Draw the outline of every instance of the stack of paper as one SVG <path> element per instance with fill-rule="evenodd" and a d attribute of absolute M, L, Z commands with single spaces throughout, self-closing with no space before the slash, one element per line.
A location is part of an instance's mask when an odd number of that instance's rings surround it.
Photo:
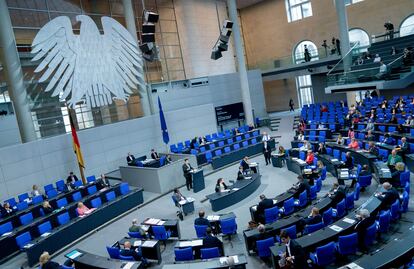
<path fill-rule="evenodd" d="M 344 229 L 336 225 L 332 225 L 328 228 L 330 228 L 335 231 L 338 232 L 342 231 Z"/>
<path fill-rule="evenodd" d="M 355 223 L 355 220 L 348 218 L 345 217 L 343 220 L 343 221 L 348 223 L 351 224 Z"/>
<path fill-rule="evenodd" d="M 142 245 L 142 247 L 154 247 L 156 245 L 157 241 L 152 240 L 149 240 L 145 241 Z"/>
<path fill-rule="evenodd" d="M 349 263 L 351 264 L 346 265 L 346 268 L 351 269 L 364 269 L 364 268 L 354 263 Z"/>
<path fill-rule="evenodd" d="M 142 241 L 140 240 L 138 240 L 134 242 L 133 245 L 134 247 L 138 247 L 142 245 Z"/>
<path fill-rule="evenodd" d="M 121 268 L 126 269 L 131 269 L 133 265 L 134 267 L 135 263 L 136 262 L 129 262 L 125 263 L 125 265 Z"/>
<path fill-rule="evenodd" d="M 207 220 L 212 221 L 218 221 L 220 218 L 220 216 L 216 215 L 209 215 L 208 217 L 207 215 Z"/>
<path fill-rule="evenodd" d="M 161 220 L 160 219 L 151 218 L 147 219 L 144 223 L 150 225 L 157 225 L 159 221 L 160 222 Z"/>

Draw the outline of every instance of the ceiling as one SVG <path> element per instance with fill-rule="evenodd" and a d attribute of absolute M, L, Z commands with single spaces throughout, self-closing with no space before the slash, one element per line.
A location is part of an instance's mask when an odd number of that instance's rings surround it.
<path fill-rule="evenodd" d="M 237 5 L 238 9 L 241 9 L 255 4 L 259 2 L 261 2 L 264 0 L 237 0 Z"/>

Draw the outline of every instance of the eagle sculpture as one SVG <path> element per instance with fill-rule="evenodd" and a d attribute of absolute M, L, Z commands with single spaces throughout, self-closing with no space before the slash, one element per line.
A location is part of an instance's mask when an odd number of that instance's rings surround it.
<path fill-rule="evenodd" d="M 36 73 L 43 72 L 38 83 L 49 81 L 45 91 L 48 92 L 53 90 L 52 96 L 58 96 L 61 101 L 66 101 L 68 106 L 72 108 L 79 103 L 84 103 L 90 107 L 98 107 L 111 104 L 114 98 L 126 101 L 131 93 L 138 85 L 141 90 L 145 89 L 143 62 L 135 40 L 127 30 L 117 21 L 109 17 L 102 17 L 101 21 L 104 34 L 101 34 L 95 22 L 88 16 L 78 15 L 75 19 L 80 22 L 80 35 L 73 34 L 71 19 L 65 16 L 57 17 L 46 24 L 37 34 L 32 44 L 32 54 L 36 54 L 31 61 L 43 59 L 34 72 Z"/>

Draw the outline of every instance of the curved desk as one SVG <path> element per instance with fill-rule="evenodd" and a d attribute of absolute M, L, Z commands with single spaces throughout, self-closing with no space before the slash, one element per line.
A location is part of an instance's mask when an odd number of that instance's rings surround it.
<path fill-rule="evenodd" d="M 71 259 L 74 263 L 76 268 L 79 269 L 121 269 L 129 265 L 129 269 L 134 269 L 145 268 L 141 262 L 129 261 L 123 261 L 95 255 L 79 249 L 75 249 L 65 255 L 66 258 Z"/>
<path fill-rule="evenodd" d="M 166 269 L 204 269 L 209 268 L 207 269 L 226 268 L 246 268 L 247 260 L 245 255 L 243 254 L 236 254 L 238 255 L 233 255 L 228 257 L 238 257 L 236 258 L 238 262 L 231 266 L 221 262 L 222 259 L 227 257 L 216 258 L 205 260 L 199 261 L 201 260 L 195 261 L 177 262 L 174 264 L 166 264 L 161 268 Z"/>
<path fill-rule="evenodd" d="M 372 172 L 373 169 L 373 162 L 377 160 L 377 156 L 374 155 L 364 150 L 358 149 L 360 150 L 356 150 L 346 147 L 348 146 L 341 145 L 335 144 L 337 143 L 328 142 L 327 144 L 326 142 L 326 147 L 329 147 L 333 149 L 337 149 L 341 151 L 342 152 L 350 152 L 352 157 L 355 159 L 354 163 L 362 164 L 360 165 L 367 164 L 370 168 Z"/>
<path fill-rule="evenodd" d="M 228 207 L 237 203 L 241 201 L 247 197 L 252 193 L 260 186 L 261 182 L 261 175 L 257 174 L 253 174 L 251 179 L 246 179 L 237 181 L 231 186 L 229 192 L 217 192 L 206 196 L 210 201 L 213 211 L 218 211 Z"/>

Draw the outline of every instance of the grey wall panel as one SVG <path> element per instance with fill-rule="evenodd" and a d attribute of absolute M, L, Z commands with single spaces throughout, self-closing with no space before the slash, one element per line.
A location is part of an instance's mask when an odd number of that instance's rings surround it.
<path fill-rule="evenodd" d="M 8 115 L 6 116 L 0 116 L 0 147 L 2 147 L 21 143 L 21 140 L 19 131 L 16 118 L 15 115 Z"/>

